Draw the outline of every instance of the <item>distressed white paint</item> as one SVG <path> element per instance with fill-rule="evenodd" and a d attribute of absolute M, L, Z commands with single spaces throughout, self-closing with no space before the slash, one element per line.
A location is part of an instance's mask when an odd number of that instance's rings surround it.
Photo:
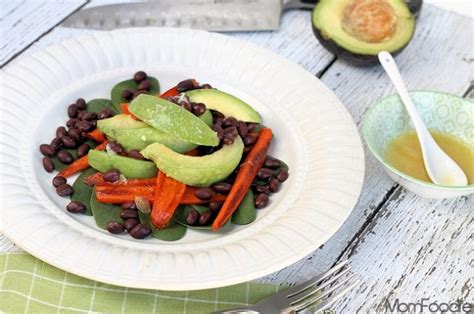
<path fill-rule="evenodd" d="M 416 301 L 424 297 L 444 301 L 460 298 L 472 301 L 472 262 L 472 252 L 466 244 L 472 242 L 473 220 L 472 212 L 474 197 L 443 201 L 424 200 L 396 186 L 386 177 L 381 168 L 371 156 L 367 156 L 367 173 L 363 192 L 353 213 L 340 230 L 323 247 L 299 262 L 260 280 L 266 282 L 290 284 L 304 280 L 330 267 L 340 256 L 349 257 L 356 273 L 364 283 L 334 307 L 338 310 L 349 313 L 359 310 L 366 311 L 384 311 L 383 305 L 386 299 L 398 298 L 402 301 Z M 462 95 L 474 80 L 472 42 L 473 20 L 426 5 L 419 19 L 416 36 L 407 48 L 397 59 L 408 86 L 412 89 L 435 89 Z M 301 65 L 313 74 L 317 74 L 329 64 L 332 58 L 316 41 L 311 32 L 309 12 L 288 12 L 283 19 L 281 30 L 277 32 L 231 34 L 272 50 Z M 321 78 L 346 105 L 360 127 L 363 115 L 371 104 L 380 97 L 393 93 L 393 89 L 379 67 L 355 68 L 338 59 Z M 27 54 L 66 38 L 91 31 L 66 29 L 58 27 L 44 37 L 23 53 Z M 0 56 L 17 53 L 25 44 L 15 37 L 0 48 Z M 0 237 L 0 251 L 12 250 L 11 242 Z M 11 21 L 19 19 L 14 10 L 8 17 Z M 56 24 L 50 20 L 50 27 L 42 23 L 44 29 L 49 29 Z M 392 193 L 384 205 L 384 199 L 388 190 Z M 37 15 L 28 15 L 26 19 L 38 19 Z M 28 20 L 28 25 L 40 22 Z M 2 9 L 0 19 L 6 18 Z"/>

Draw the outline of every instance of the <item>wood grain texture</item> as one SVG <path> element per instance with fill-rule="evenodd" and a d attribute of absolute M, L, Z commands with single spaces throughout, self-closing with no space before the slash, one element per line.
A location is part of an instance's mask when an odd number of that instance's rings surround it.
<path fill-rule="evenodd" d="M 2 3 L 0 14 L 0 27 L 1 33 L 0 56 L 0 66 L 3 66 L 17 54 L 27 47 L 33 42 L 56 26 L 62 20 L 86 2 L 85 0 L 70 0 L 66 1 L 6 1 Z"/>

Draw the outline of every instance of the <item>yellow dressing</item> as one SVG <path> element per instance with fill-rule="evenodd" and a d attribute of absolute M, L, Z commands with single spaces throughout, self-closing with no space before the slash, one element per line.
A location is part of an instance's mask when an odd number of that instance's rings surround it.
<path fill-rule="evenodd" d="M 386 156 L 388 163 L 400 171 L 408 175 L 421 180 L 432 183 L 425 169 L 420 146 L 415 131 L 407 131 L 392 140 L 387 147 Z M 430 131 L 433 137 L 438 144 L 464 171 L 468 179 L 468 184 L 474 184 L 474 148 L 470 147 L 467 143 L 451 135 L 435 131 Z"/>

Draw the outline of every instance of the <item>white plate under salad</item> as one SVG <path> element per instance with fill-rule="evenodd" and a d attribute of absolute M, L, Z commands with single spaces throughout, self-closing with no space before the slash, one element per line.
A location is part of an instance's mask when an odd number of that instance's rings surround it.
<path fill-rule="evenodd" d="M 29 253 L 63 270 L 98 281 L 129 287 L 169 290 L 191 290 L 225 286 L 258 278 L 292 264 L 319 247 L 333 235 L 349 215 L 358 198 L 364 177 L 364 154 L 357 129 L 350 115 L 332 92 L 315 77 L 298 66 L 270 52 L 245 42 L 222 35 L 199 31 L 168 28 L 112 31 L 70 39 L 19 61 L 5 70 L 2 84 L 0 152 L 1 164 L 0 181 L 3 193 L 1 208 L 1 232 Z M 96 227 L 92 218 L 70 214 L 64 209 L 69 200 L 57 196 L 51 186 L 52 175 L 42 169 L 38 145 L 50 140 L 55 126 L 65 122 L 65 106 L 78 98 L 108 98 L 112 86 L 139 70 L 143 70 L 159 79 L 163 92 L 185 78 L 194 78 L 237 96 L 253 106 L 260 114 L 265 125 L 272 128 L 275 138 L 271 145 L 271 155 L 283 160 L 290 166 L 290 176 L 279 193 L 272 196 L 270 205 L 258 212 L 257 220 L 250 225 L 234 227 L 223 232 L 203 232 L 188 230 L 184 238 L 176 242 L 166 242 L 155 239 L 135 240 L 126 235 L 112 235 Z"/>

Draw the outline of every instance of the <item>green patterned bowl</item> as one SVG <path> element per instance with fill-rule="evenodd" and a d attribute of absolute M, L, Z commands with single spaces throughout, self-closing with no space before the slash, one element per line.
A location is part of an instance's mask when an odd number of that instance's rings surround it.
<path fill-rule="evenodd" d="M 413 125 L 398 95 L 392 95 L 378 101 L 367 113 L 363 125 L 363 135 L 370 151 L 383 166 L 391 178 L 409 190 L 423 197 L 436 199 L 456 197 L 474 193 L 474 184 L 463 187 L 448 187 L 425 182 L 412 177 L 392 167 L 385 159 L 385 153 L 389 142 L 403 132 L 414 129 Z M 474 148 L 474 102 L 460 97 L 440 92 L 426 91 L 415 91 L 409 92 L 420 115 L 429 129 L 453 135 L 460 138 Z"/>

